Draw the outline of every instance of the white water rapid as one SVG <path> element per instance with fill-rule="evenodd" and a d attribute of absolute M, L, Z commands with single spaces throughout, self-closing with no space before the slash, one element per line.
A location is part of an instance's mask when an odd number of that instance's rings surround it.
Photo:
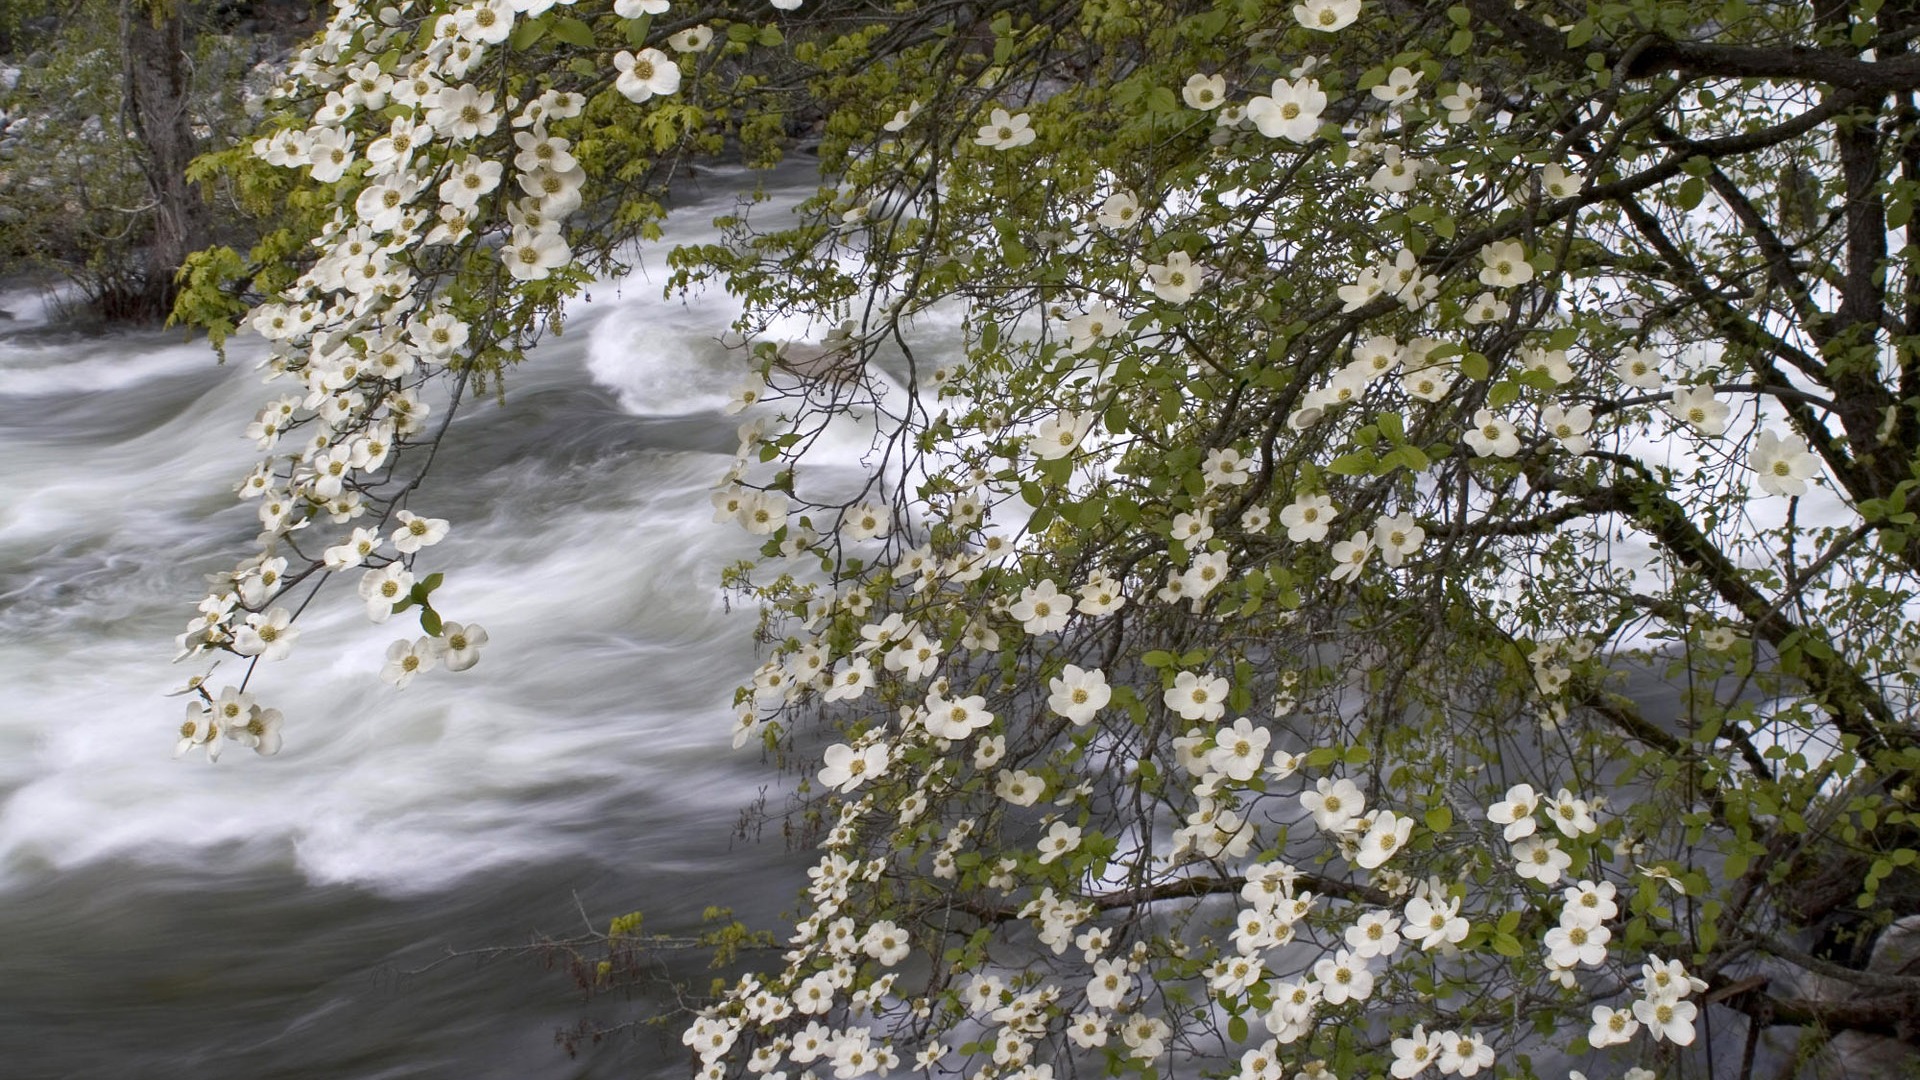
<path fill-rule="evenodd" d="M 399 692 L 378 679 L 386 645 L 412 627 L 368 624 L 350 587 L 334 583 L 302 618 L 303 640 L 288 660 L 261 667 L 251 689 L 287 715 L 286 750 L 269 760 L 232 746 L 219 764 L 169 757 L 182 703 L 162 696 L 192 672 L 167 662 L 207 574 L 242 558 L 257 525 L 231 491 L 256 454 L 239 432 L 267 397 L 245 345 L 221 368 L 205 345 L 163 333 L 84 335 L 61 328 L 32 294 L 0 300 L 0 651 L 9 699 L 0 709 L 0 1077 L 541 1079 L 685 1074 L 676 1030 L 620 1036 L 569 1061 L 553 1034 L 583 1019 L 617 1023 L 646 1009 L 616 997 L 584 1002 L 568 978 L 527 957 L 453 960 L 412 975 L 448 951 L 525 943 L 536 934 L 570 935 L 637 907 L 653 931 L 690 930 L 711 902 L 766 926 L 792 901 L 805 854 L 731 836 L 740 808 L 775 777 L 753 750 L 731 749 L 729 690 L 752 670 L 751 613 L 726 610 L 719 570 L 755 546 L 737 527 L 712 524 L 707 492 L 733 453 L 737 420 L 719 412 L 744 367 L 717 339 L 734 312 L 727 300 L 662 300 L 665 245 L 647 250 L 632 280 L 600 286 L 509 380 L 507 405 L 468 404 L 415 507 L 454 522 L 450 541 L 425 553 L 419 572 L 449 571 L 436 603 L 450 618 L 484 625 L 492 642 L 471 672 L 433 671 Z M 668 241 L 698 240 L 755 177 L 708 179 L 674 215 Z M 808 173 L 780 176 L 791 195 L 811 188 Z"/>

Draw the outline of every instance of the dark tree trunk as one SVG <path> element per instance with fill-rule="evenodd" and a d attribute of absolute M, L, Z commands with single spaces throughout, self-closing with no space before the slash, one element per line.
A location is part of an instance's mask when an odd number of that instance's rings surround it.
<path fill-rule="evenodd" d="M 146 310 L 126 314 L 164 318 L 177 292 L 173 276 L 189 254 L 201 246 L 204 211 L 185 174 L 196 151 L 189 105 L 191 62 L 187 53 L 181 0 L 122 0 L 122 24 L 126 119 L 138 144 L 140 160 L 151 196 L 153 222 L 141 295 L 126 300 Z"/>

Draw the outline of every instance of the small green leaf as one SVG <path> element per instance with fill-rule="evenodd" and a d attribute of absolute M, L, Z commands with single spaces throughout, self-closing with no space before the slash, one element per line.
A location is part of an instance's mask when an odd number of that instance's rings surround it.
<path fill-rule="evenodd" d="M 430 636 L 437 637 L 441 635 L 443 628 L 442 618 L 432 607 L 423 604 L 421 608 L 420 623 L 424 632 Z"/>
<path fill-rule="evenodd" d="M 510 39 L 510 47 L 517 52 L 525 50 L 540 40 L 549 31 L 551 21 L 543 17 L 521 22 L 515 29 Z"/>
<path fill-rule="evenodd" d="M 1039 461 L 1036 469 L 1044 479 L 1053 484 L 1065 484 L 1071 475 L 1072 465 L 1071 457 L 1063 456 Z"/>
<path fill-rule="evenodd" d="M 1376 417 L 1375 422 L 1381 434 L 1394 443 L 1404 442 L 1406 438 L 1403 419 L 1399 413 L 1382 413 Z"/>
<path fill-rule="evenodd" d="M 555 20 L 552 29 L 553 36 L 562 42 L 584 49 L 592 49 L 595 45 L 594 35 L 590 26 L 582 20 L 572 17 L 562 16 Z"/>
<path fill-rule="evenodd" d="M 1326 466 L 1328 471 L 1340 475 L 1369 475 L 1374 471 L 1377 461 L 1374 455 L 1365 451 L 1356 451 L 1337 458 Z"/>

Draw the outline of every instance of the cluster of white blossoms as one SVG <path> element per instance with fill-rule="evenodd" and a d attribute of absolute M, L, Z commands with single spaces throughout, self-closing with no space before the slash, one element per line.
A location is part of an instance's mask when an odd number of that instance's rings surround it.
<path fill-rule="evenodd" d="M 1591 1012 L 1592 1025 L 1587 1034 L 1588 1043 L 1595 1048 L 1624 1044 L 1632 1040 L 1644 1025 L 1654 1042 L 1666 1041 L 1682 1046 L 1691 1045 L 1696 1036 L 1694 1021 L 1699 1016 L 1699 1008 L 1687 998 L 1706 990 L 1707 983 L 1689 974 L 1680 960 L 1665 961 L 1654 955 L 1643 965 L 1639 996 L 1623 1009 L 1596 1004 Z"/>
<path fill-rule="evenodd" d="M 1557 885 L 1573 857 L 1561 848 L 1560 838 L 1537 833 L 1535 815 L 1545 806 L 1547 818 L 1566 839 L 1578 838 L 1592 833 L 1598 828 L 1590 805 L 1563 787 L 1552 800 L 1543 800 L 1529 784 L 1518 784 L 1509 789 L 1504 798 L 1487 808 L 1487 820 L 1503 826 L 1503 835 L 1511 845 L 1515 873 L 1520 877 L 1547 886 Z"/>
<path fill-rule="evenodd" d="M 934 879 L 1026 898 L 1009 909 L 1056 956 L 1080 948 L 1083 974 L 1006 983 L 985 971 L 959 977 L 957 990 L 892 1003 L 928 1033 L 912 1064 L 940 1067 L 967 1045 L 1006 1077 L 1050 1074 L 1032 1055 L 1051 1018 L 1073 1044 L 1151 1062 L 1183 1033 L 1179 1020 L 1147 1010 L 1145 944 L 1115 954 L 1080 874 L 1115 845 L 1085 813 L 1097 776 L 1056 757 L 1009 762 L 1026 722 L 999 709 L 973 680 L 983 661 L 1013 645 L 1073 640 L 1132 602 L 1156 601 L 1201 613 L 1236 576 L 1235 545 L 1263 535 L 1325 550 L 1328 581 L 1351 582 L 1413 566 L 1427 546 L 1429 528 L 1412 508 L 1343 510 L 1328 480 L 1248 498 L 1257 446 L 1206 446 L 1188 504 L 1166 514 L 1154 576 L 1085 567 L 1071 580 L 997 538 L 993 509 L 1008 494 L 973 460 L 951 498 L 816 508 L 791 491 L 744 487 L 740 476 L 769 429 L 752 424 L 714 502 L 715 518 L 782 541 L 781 555 L 886 541 L 870 577 L 837 587 L 783 583 L 804 633 L 782 639 L 742 696 L 737 742 L 809 700 L 834 704 L 849 719 L 812 779 L 839 803 L 796 944 L 846 943 L 789 951 L 783 971 L 744 978 L 702 1017 L 694 1046 L 726 1047 L 773 1015 L 822 1015 L 801 1034 L 759 1035 L 749 1071 L 769 1075 L 829 1060 L 837 1077 L 872 1072 L 883 1009 L 857 976 L 861 945 L 892 922 L 863 923 L 843 882 L 893 872 L 860 858 L 883 785 L 902 838 L 893 840 L 901 874 L 918 864 Z M 1104 718 L 1148 704 L 1181 723 L 1170 743 L 1180 770 L 1164 789 L 1172 836 L 1154 866 L 1235 866 L 1246 878 L 1233 930 L 1202 969 L 1214 1003 L 1239 1010 L 1257 993 L 1268 1038 L 1244 1053 L 1242 1076 L 1282 1077 L 1281 1050 L 1388 984 L 1401 951 L 1458 954 L 1473 932 L 1465 887 L 1411 881 L 1392 861 L 1419 841 L 1413 810 L 1373 806 L 1354 777 L 1307 769 L 1304 749 L 1279 744 L 1278 725 L 1234 702 L 1234 682 L 1191 662 L 1162 665 L 1158 686 L 1123 685 L 1118 672 L 1071 654 L 1045 677 L 1043 719 L 1103 747 Z M 1467 330 L 1504 321 L 1550 268 L 1515 237 L 1482 246 L 1462 296 L 1423 255 L 1404 248 L 1375 261 L 1339 292 L 1348 312 L 1392 308 L 1428 322 L 1429 333 L 1359 335 L 1346 362 L 1303 395 L 1287 418 L 1293 431 L 1371 423 L 1398 404 L 1408 428 L 1418 406 L 1444 403 L 1460 379 L 1489 380 L 1468 361 Z M 1130 325 L 1157 306 L 1188 308 L 1223 280 L 1195 244 L 1154 248 L 1163 208 L 1126 189 L 1106 189 L 1084 205 L 1087 234 L 1141 247 L 1119 280 L 1051 310 L 1062 374 L 1056 407 L 1029 421 L 998 415 L 1006 458 L 1035 473 L 1105 459 L 1112 438 L 1096 400 L 1068 389 L 1072 377 L 1094 387 L 1138 341 Z M 1512 374 L 1541 396 L 1486 405 L 1457 437 L 1471 458 L 1513 458 L 1527 450 L 1587 454 L 1602 410 L 1567 343 L 1543 332 L 1517 353 Z M 1512 846 L 1505 865 L 1526 889 L 1557 888 L 1598 826 L 1593 805 L 1564 787 L 1550 800 L 1521 783 L 1486 812 Z M 1329 100 L 1305 69 L 1235 109 L 1222 76 L 1196 73 L 1179 93 L 1189 108 L 1218 115 L 1219 126 L 1303 146 L 1316 138 Z M 1562 984 L 1609 963 L 1614 885 L 1585 879 L 1564 888 L 1559 925 L 1536 933 L 1545 976 Z M 1333 906 L 1298 884 L 1305 875 L 1267 848 L 1287 804 L 1345 864 L 1375 884 Z M 1475 1074 L 1494 1068 L 1495 1045 L 1476 1031 L 1418 1029 L 1390 1041 L 1394 1076 Z M 1373 142 L 1363 132 L 1355 157 L 1382 198 L 1400 198 L 1426 179 L 1423 151 Z M 1034 144 L 1034 116 L 996 108 L 971 142 L 988 156 Z M 1571 641 L 1534 651 L 1537 689 L 1552 701 L 1593 646 Z M 1393 69 L 1370 95 L 1390 116 L 1420 107 L 1421 73 Z M 1315 0 L 1295 12 L 1303 26 L 1330 33 L 1357 17 L 1358 0 Z M 1658 355 L 1627 349 L 1617 375 L 1631 387 L 1660 386 Z M 1481 93 L 1457 83 L 1439 101 L 1449 124 L 1473 123 Z M 1550 165 L 1533 178 L 1547 199 L 1576 198 L 1585 179 Z M 729 412 L 790 395 L 755 378 Z M 887 134 L 904 132 L 922 113 L 914 100 L 883 125 Z M 1301 966 L 1285 946 L 1325 941 L 1323 954 Z M 1024 822 L 1019 845 L 989 846 L 1012 820 Z M 937 814 L 941 804 L 971 808 L 949 824 Z M 1417 475 L 1427 463 L 1409 453 L 1402 462 Z M 945 368 L 933 381 L 942 395 L 952 386 Z M 834 522 L 825 537 L 807 520 Z"/>
<path fill-rule="evenodd" d="M 1044 303 L 1030 282 L 995 277 L 965 318 L 966 360 L 912 368 L 913 401 L 879 404 L 875 358 L 892 364 L 908 299 L 838 326 L 811 358 L 754 341 L 752 369 L 723 411 L 740 417 L 737 450 L 712 492 L 713 518 L 763 540 L 768 657 L 736 693 L 735 739 L 793 751 L 800 724 L 828 717 L 794 835 L 821 848 L 785 950 L 714 996 L 683 1032 L 702 1077 L 871 1076 L 917 1070 L 1045 1080 L 1070 1046 L 1134 1071 L 1180 1061 L 1205 1039 L 1237 1055 L 1246 1080 L 1338 1080 L 1307 1048 L 1348 1029 L 1396 1079 L 1489 1072 L 1523 1035 L 1486 1008 L 1413 1023 L 1441 980 L 1541 986 L 1579 1016 L 1645 928 L 1624 927 L 1610 845 L 1623 833 L 1578 763 L 1557 758 L 1457 825 L 1453 813 L 1491 797 L 1470 747 L 1348 739 L 1362 681 L 1420 676 L 1372 656 L 1361 676 L 1284 650 L 1340 634 L 1329 610 L 1423 583 L 1503 490 L 1588 470 L 1665 410 L 1684 439 L 1719 438 L 1734 419 L 1706 369 L 1668 380 L 1670 346 L 1619 317 L 1587 341 L 1565 316 L 1556 241 L 1519 208 L 1575 219 L 1603 163 L 1525 164 L 1471 196 L 1493 227 L 1456 244 L 1454 168 L 1467 135 L 1506 122 L 1475 87 L 1408 53 L 1381 63 L 1355 89 L 1308 56 L 1284 75 L 1199 71 L 1146 91 L 1209 156 L 1193 177 L 1263 178 L 1292 167 L 1401 223 L 1350 229 L 1297 265 L 1273 221 L 1233 219 L 1248 192 L 1160 185 L 1154 168 L 1080 176 L 1043 158 L 1074 139 L 1069 116 L 991 73 L 943 92 L 952 125 L 935 155 L 933 87 L 874 108 L 823 218 L 833 259 L 875 239 L 898 190 L 939 192 L 943 212 L 979 231 L 928 269 L 926 280 L 1048 262 Z M 486 631 L 439 619 L 415 559 L 449 528 L 380 492 L 453 405 L 425 393 L 501 342 L 499 326 L 457 303 L 448 267 L 484 267 L 502 297 L 553 303 L 577 280 L 590 126 L 604 111 L 663 106 L 714 32 L 698 25 L 648 42 L 669 1 L 466 0 L 423 21 L 404 5 L 371 14 L 347 1 L 296 68 L 314 120 L 260 141 L 262 158 L 339 187 L 339 205 L 306 273 L 251 321 L 272 342 L 271 377 L 295 384 L 247 429 L 268 458 L 240 484 L 262 506 L 263 548 L 204 601 L 182 647 L 277 660 L 296 642 L 286 589 L 317 574 L 354 571 L 371 621 L 419 607 L 426 635 L 392 642 L 383 675 L 398 686 L 431 669 L 471 667 Z M 1698 981 L 1656 957 L 1628 1008 L 1594 1007 L 1591 1046 L 1692 1039 Z M 617 34 L 567 58 L 597 99 L 499 76 L 493 61 L 569 6 Z M 196 695 L 179 746 L 277 748 L 280 716 L 234 689 Z M 827 423 L 852 412 L 877 430 L 865 485 L 824 500 L 799 459 Z M 1513 681 L 1523 709 L 1565 718 L 1595 643 L 1566 639 L 1533 648 Z M 1746 458 L 1763 492 L 1798 495 L 1819 466 L 1799 437 L 1767 429 Z M 1321 289 L 1324 350 L 1308 365 L 1281 332 L 1295 276 Z M 1282 33 L 1316 48 L 1363 16 L 1363 0 L 1304 0 Z M 997 201 L 1040 174 L 1059 216 L 1021 223 Z M 1242 613 L 1260 630 L 1325 619 L 1282 644 L 1241 634 Z M 956 227 L 896 217 L 901 235 Z M 1163 916 L 1201 933 L 1145 929 Z"/>
<path fill-rule="evenodd" d="M 307 127 L 288 126 L 254 141 L 252 154 L 267 165 L 304 171 L 315 183 L 337 185 L 334 213 L 315 240 L 312 264 L 245 320 L 268 344 L 267 379 L 294 383 L 249 425 L 245 434 L 268 456 L 238 484 L 239 495 L 258 504 L 260 553 L 225 574 L 178 641 L 182 659 L 224 650 L 260 661 L 286 658 L 299 635 L 283 595 L 314 576 L 366 568 L 359 589 L 371 620 L 384 623 L 397 609 L 418 604 L 428 636 L 393 643 L 382 675 L 397 687 L 437 665 L 457 672 L 473 665 L 487 637 L 483 628 L 440 622 L 411 570 L 418 552 L 445 539 L 449 523 L 408 510 L 402 461 L 409 449 L 433 442 L 428 387 L 451 379 L 476 353 L 500 343 L 456 314 L 443 275 L 458 253 L 493 249 L 510 282 L 541 282 L 574 262 L 565 224 L 583 205 L 586 173 L 554 125 L 580 116 L 587 102 L 581 94 L 546 88 L 519 99 L 503 95 L 488 63 L 522 25 L 576 0 L 479 0 L 432 9 L 408 0 L 372 10 L 357 0 L 338 0 L 324 31 L 297 54 L 279 98 L 314 102 Z M 647 49 L 613 56 L 619 93 L 636 102 L 677 90 L 680 70 L 667 52 Z M 212 758 L 224 736 L 270 753 L 279 746 L 278 717 L 233 721 L 211 713 L 190 717 L 183 747 L 204 746 Z M 628 20 L 665 14 L 668 0 L 617 0 L 613 13 Z M 712 32 L 694 26 L 674 33 L 668 45 L 682 55 L 707 48 Z M 305 535 L 345 527 L 330 538 L 307 541 Z M 192 691 L 206 704 L 216 700 L 196 682 Z M 247 730 L 248 723 L 271 728 L 272 738 Z"/>

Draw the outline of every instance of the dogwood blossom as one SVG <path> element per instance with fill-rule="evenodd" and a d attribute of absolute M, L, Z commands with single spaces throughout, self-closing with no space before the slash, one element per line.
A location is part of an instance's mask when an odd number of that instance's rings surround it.
<path fill-rule="evenodd" d="M 404 688 L 414 676 L 433 667 L 437 659 L 433 644 L 434 639 L 423 636 L 411 642 L 403 639 L 392 643 L 386 653 L 387 661 L 381 672 L 381 677 L 397 688 Z"/>
<path fill-rule="evenodd" d="M 1571 856 L 1560 849 L 1558 839 L 1528 836 L 1513 844 L 1512 854 L 1515 861 L 1515 871 L 1520 877 L 1536 881 L 1543 885 L 1553 886 L 1560 880 L 1562 873 L 1571 863 Z"/>
<path fill-rule="evenodd" d="M 1612 373 L 1625 384 L 1636 388 L 1658 390 L 1664 385 L 1664 379 L 1660 370 L 1660 359 L 1657 354 L 1645 349 L 1624 349 Z"/>
<path fill-rule="evenodd" d="M 1711 386 L 1681 388 L 1673 392 L 1667 408 L 1670 414 L 1706 436 L 1718 436 L 1724 432 L 1730 412 L 1729 405 L 1718 399 Z"/>
<path fill-rule="evenodd" d="M 884 775 L 891 761 L 891 750 L 886 744 L 876 742 L 859 749 L 845 744 L 836 744 L 827 748 L 823 755 L 823 767 L 817 775 L 822 786 L 843 792 L 848 792 L 868 781 Z"/>
<path fill-rule="evenodd" d="M 1504 826 L 1503 837 L 1510 842 L 1517 841 L 1534 833 L 1537 823 L 1532 816 L 1539 806 L 1540 798 L 1529 784 L 1519 784 L 1510 788 L 1503 799 L 1488 808 L 1486 815 L 1490 821 Z"/>
<path fill-rule="evenodd" d="M 1001 151 L 1017 148 L 1032 143 L 1038 134 L 1030 125 L 1031 121 L 1029 114 L 1009 115 L 1004 109 L 994 108 L 991 112 L 988 123 L 980 127 L 974 142 L 978 145 Z"/>
<path fill-rule="evenodd" d="M 232 645 L 234 651 L 244 656 L 256 656 L 269 661 L 284 659 L 289 654 L 300 633 L 299 629 L 291 625 L 292 613 L 281 607 L 274 607 L 268 611 L 249 615 L 245 625 L 235 630 Z"/>
<path fill-rule="evenodd" d="M 1587 1035 L 1589 1044 L 1596 1049 L 1628 1043 L 1639 1030 L 1640 1025 L 1629 1009 L 1616 1009 L 1602 1005 L 1595 1005 L 1590 1013 L 1592 1022 Z"/>
<path fill-rule="evenodd" d="M 1108 195 L 1095 215 L 1095 223 L 1106 229 L 1123 229 L 1138 223 L 1140 207 L 1137 197 L 1129 191 L 1121 190 Z"/>
<path fill-rule="evenodd" d="M 1334 956 L 1321 959 L 1314 964 L 1314 975 L 1321 987 L 1322 998 L 1330 1005 L 1339 1005 L 1349 1001 L 1362 1001 L 1371 996 L 1374 985 L 1374 976 L 1366 959 L 1357 956 L 1347 949 L 1341 947 Z"/>
<path fill-rule="evenodd" d="M 1698 1008 L 1690 1001 L 1665 998 L 1635 999 L 1631 1007 L 1635 1018 L 1648 1029 L 1655 1041 L 1669 1041 L 1680 1046 L 1691 1046 L 1696 1036 L 1693 1020 L 1698 1016 Z"/>
<path fill-rule="evenodd" d="M 1220 75 L 1195 74 L 1190 76 L 1182 91 L 1183 100 L 1189 107 L 1202 111 L 1210 111 L 1217 108 L 1225 102 L 1226 80 Z"/>
<path fill-rule="evenodd" d="M 1389 566 L 1401 566 L 1407 557 L 1418 551 L 1424 541 L 1425 531 L 1417 522 L 1410 511 L 1396 516 L 1381 515 L 1376 520 L 1371 534 L 1373 543 L 1381 552 L 1383 561 Z"/>
<path fill-rule="evenodd" d="M 1471 930 L 1468 920 L 1458 914 L 1461 902 L 1456 898 L 1438 902 L 1425 896 L 1415 896 L 1406 903 L 1404 932 L 1407 938 L 1427 950 L 1461 943 Z"/>
<path fill-rule="evenodd" d="M 1187 671 L 1177 672 L 1174 684 L 1163 692 L 1163 699 L 1167 707 L 1177 713 L 1184 720 L 1209 722 L 1217 720 L 1224 715 L 1228 693 L 1228 684 L 1224 678 Z"/>
<path fill-rule="evenodd" d="M 614 55 L 613 64 L 620 73 L 615 82 L 615 88 L 631 102 L 643 103 L 655 96 L 672 95 L 680 89 L 681 75 L 678 65 L 671 57 L 657 49 L 647 48 L 637 53 L 622 49 Z"/>
<path fill-rule="evenodd" d="M 1480 1035 L 1472 1033 L 1464 1035 L 1449 1031 L 1437 1033 L 1434 1038 L 1441 1051 L 1436 1063 L 1442 1074 L 1455 1074 L 1465 1077 L 1471 1077 L 1494 1063 L 1495 1053 Z"/>
<path fill-rule="evenodd" d="M 1493 288 L 1507 288 L 1530 282 L 1534 276 L 1534 269 L 1528 261 L 1524 247 L 1516 241 L 1497 241 L 1482 248 L 1479 254 L 1483 266 L 1479 274 L 1479 282 Z"/>
<path fill-rule="evenodd" d="M 1084 669 L 1072 664 L 1067 664 L 1059 677 L 1050 680 L 1049 685 L 1051 692 L 1048 702 L 1049 709 L 1078 726 L 1090 723 L 1098 711 L 1107 705 L 1111 697 L 1111 690 L 1103 672 L 1098 669 Z"/>
<path fill-rule="evenodd" d="M 1264 763 L 1266 751 L 1272 733 L 1263 727 L 1255 727 L 1247 717 L 1240 717 L 1230 728 L 1224 729 L 1216 737 L 1214 749 L 1209 752 L 1206 762 L 1211 769 L 1233 780 L 1243 782 L 1250 780 Z"/>
<path fill-rule="evenodd" d="M 1520 445 L 1515 425 L 1505 418 L 1498 416 L 1488 409 L 1480 409 L 1475 413 L 1473 426 L 1464 433 L 1463 440 L 1478 456 L 1511 457 L 1519 453 Z"/>
<path fill-rule="evenodd" d="M 1571 172 L 1559 164 L 1551 164 L 1544 167 L 1539 174 L 1542 190 L 1548 198 L 1557 199 L 1570 198 L 1577 195 L 1584 182 L 1584 178 L 1578 174 Z"/>
<path fill-rule="evenodd" d="M 986 709 L 984 697 L 977 695 L 951 700 L 945 699 L 936 693 L 927 698 L 924 724 L 928 733 L 938 738 L 962 740 L 993 723 L 994 715 Z"/>
<path fill-rule="evenodd" d="M 668 41 L 669 47 L 679 53 L 700 53 L 706 51 L 713 39 L 713 31 L 704 24 L 679 31 L 669 36 Z"/>
<path fill-rule="evenodd" d="M 1334 567 L 1329 576 L 1331 581 L 1356 580 L 1369 558 L 1373 548 L 1372 538 L 1366 530 L 1356 530 L 1349 539 L 1338 541 L 1333 545 L 1331 551 Z"/>
<path fill-rule="evenodd" d="M 1293 14 L 1297 22 L 1308 29 L 1331 33 L 1336 32 L 1352 24 L 1358 17 L 1361 7 L 1361 0 L 1306 0 L 1308 2 L 1294 6 Z"/>
<path fill-rule="evenodd" d="M 1317 542 L 1325 539 L 1334 516 L 1332 500 L 1327 496 L 1318 494 L 1300 494 L 1279 515 L 1279 522 L 1287 528 L 1288 539 L 1295 542 Z"/>
<path fill-rule="evenodd" d="M 1082 830 L 1057 820 L 1049 828 L 1048 832 L 1039 842 L 1040 857 L 1039 861 L 1043 864 L 1050 863 L 1078 849 L 1082 835 Z"/>
<path fill-rule="evenodd" d="M 1584 405 L 1576 405 L 1569 409 L 1563 409 L 1555 404 L 1542 409 L 1541 420 L 1542 429 L 1570 453 L 1577 455 L 1585 454 L 1591 447 L 1591 441 L 1587 434 L 1592 429 L 1593 417 L 1591 409 Z"/>
<path fill-rule="evenodd" d="M 1391 1040 L 1390 1047 L 1395 1059 L 1390 1069 L 1390 1074 L 1398 1080 L 1409 1080 L 1431 1066 L 1438 1056 L 1439 1048 L 1435 1034 L 1428 1034 L 1422 1025 L 1416 1025 L 1409 1035 Z"/>
<path fill-rule="evenodd" d="M 1196 294 L 1206 279 L 1206 269 L 1194 263 L 1189 255 L 1177 250 L 1167 254 L 1165 263 L 1147 265 L 1146 272 L 1151 283 L 1151 291 L 1161 299 L 1174 304 L 1184 304 Z"/>
<path fill-rule="evenodd" d="M 1819 472 L 1819 460 L 1809 449 L 1804 439 L 1795 433 L 1780 434 L 1776 429 L 1768 428 L 1757 437 L 1749 454 L 1748 465 L 1755 472 L 1757 481 L 1762 490 L 1770 494 L 1796 497 L 1807 493 L 1807 481 Z"/>
<path fill-rule="evenodd" d="M 1339 833 L 1347 831 L 1363 812 L 1365 807 L 1365 796 L 1354 782 L 1345 778 L 1334 780 L 1323 777 L 1316 781 L 1315 789 L 1302 792 L 1299 798 L 1302 806 L 1313 815 L 1317 827 L 1325 832 Z"/>
<path fill-rule="evenodd" d="M 1446 112 L 1447 122 L 1454 124 L 1463 124 L 1470 121 L 1482 98 L 1482 92 L 1476 87 L 1466 83 L 1458 83 L 1453 90 L 1439 99 L 1439 104 Z"/>
<path fill-rule="evenodd" d="M 1480 294 L 1467 305 L 1462 317 L 1470 326 L 1501 321 L 1509 316 L 1511 309 L 1507 302 L 1498 298 L 1494 293 L 1488 291 Z"/>
<path fill-rule="evenodd" d="M 1066 456 L 1077 448 L 1090 430 L 1095 418 L 1092 414 L 1062 412 L 1046 418 L 1035 429 L 1031 449 L 1037 459 L 1048 460 Z"/>
<path fill-rule="evenodd" d="M 1072 612 L 1072 600 L 1059 592 L 1052 579 L 1046 579 L 1034 586 L 1023 588 L 1020 599 L 1008 607 L 1009 615 L 1023 624 L 1023 628 L 1027 633 L 1036 635 L 1054 632 L 1065 627 Z"/>
<path fill-rule="evenodd" d="M 1374 815 L 1370 824 L 1360 840 L 1354 860 L 1355 865 L 1365 869 L 1377 869 L 1402 848 L 1410 837 L 1413 823 L 1411 818 L 1383 811 Z"/>
<path fill-rule="evenodd" d="M 438 660 L 451 672 L 460 672 L 471 668 L 478 662 L 480 648 L 489 642 L 488 633 L 479 625 L 465 625 L 455 622 L 445 622 L 440 636 L 432 639 Z"/>
<path fill-rule="evenodd" d="M 1277 79 L 1273 82 L 1270 94 L 1255 97 L 1246 104 L 1246 114 L 1262 135 L 1271 138 L 1284 138 L 1297 143 L 1306 143 L 1315 137 L 1319 126 L 1320 116 L 1329 101 L 1316 80 L 1302 78 L 1294 80 Z"/>
<path fill-rule="evenodd" d="M 1576 923 L 1572 925 L 1561 925 L 1548 930 L 1542 938 L 1542 944 L 1547 950 L 1553 963 L 1561 967 L 1596 966 L 1604 962 L 1606 955 L 1605 946 L 1612 932 L 1604 926 L 1592 926 Z"/>
<path fill-rule="evenodd" d="M 1403 66 L 1395 66 L 1384 81 L 1372 87 L 1371 94 L 1378 100 L 1391 105 L 1401 104 L 1409 100 L 1415 95 L 1417 86 L 1423 77 L 1423 73 L 1413 71 Z"/>

